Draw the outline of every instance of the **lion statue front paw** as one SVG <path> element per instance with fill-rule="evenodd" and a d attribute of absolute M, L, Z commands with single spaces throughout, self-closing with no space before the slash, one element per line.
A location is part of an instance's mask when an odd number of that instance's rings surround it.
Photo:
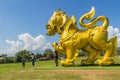
<path fill-rule="evenodd" d="M 62 66 L 74 66 L 74 62 L 70 60 L 62 60 L 61 63 Z"/>

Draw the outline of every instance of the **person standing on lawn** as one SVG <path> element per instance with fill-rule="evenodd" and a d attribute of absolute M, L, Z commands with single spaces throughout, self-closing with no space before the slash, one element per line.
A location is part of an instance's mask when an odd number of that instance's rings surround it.
<path fill-rule="evenodd" d="M 22 63 L 22 66 L 25 67 L 25 64 L 26 60 L 24 56 L 23 55 L 21 59 Z"/>
<path fill-rule="evenodd" d="M 58 53 L 59 52 L 55 51 L 55 63 L 57 67 L 58 65 Z"/>
<path fill-rule="evenodd" d="M 32 56 L 32 66 L 36 65 L 35 64 L 35 57 L 33 53 L 32 54 L 31 58 Z"/>

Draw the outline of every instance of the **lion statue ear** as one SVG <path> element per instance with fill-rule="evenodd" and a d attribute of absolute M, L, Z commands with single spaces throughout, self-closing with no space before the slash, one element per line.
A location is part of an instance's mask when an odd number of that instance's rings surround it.
<path fill-rule="evenodd" d="M 72 15 L 71 19 L 73 24 L 76 25 L 76 20 L 74 15 Z"/>

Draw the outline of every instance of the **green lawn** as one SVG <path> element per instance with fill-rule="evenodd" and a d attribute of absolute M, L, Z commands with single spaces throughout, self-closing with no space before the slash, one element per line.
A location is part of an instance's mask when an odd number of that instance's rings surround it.
<path fill-rule="evenodd" d="M 73 67 L 62 67 L 60 64 L 57 68 L 55 65 L 54 60 L 45 61 L 41 61 L 35 62 L 35 66 L 33 67 L 31 64 L 31 62 L 26 63 L 26 66 L 24 67 L 23 68 L 21 63 L 7 64 L 0 64 L 0 80 L 119 80 L 120 78 L 120 67 L 119 62 L 120 64 L 120 58 L 117 58 L 115 59 L 116 65 L 110 66 L 97 66 L 99 65 L 91 66 L 81 66 L 80 63 L 81 58 L 78 58 L 75 62 L 76 65 Z"/>

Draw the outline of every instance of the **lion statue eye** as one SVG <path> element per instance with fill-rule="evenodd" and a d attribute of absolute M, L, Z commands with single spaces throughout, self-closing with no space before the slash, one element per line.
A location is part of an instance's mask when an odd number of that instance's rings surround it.
<path fill-rule="evenodd" d="M 51 27 L 48 23 L 46 26 L 46 29 L 50 29 Z"/>

